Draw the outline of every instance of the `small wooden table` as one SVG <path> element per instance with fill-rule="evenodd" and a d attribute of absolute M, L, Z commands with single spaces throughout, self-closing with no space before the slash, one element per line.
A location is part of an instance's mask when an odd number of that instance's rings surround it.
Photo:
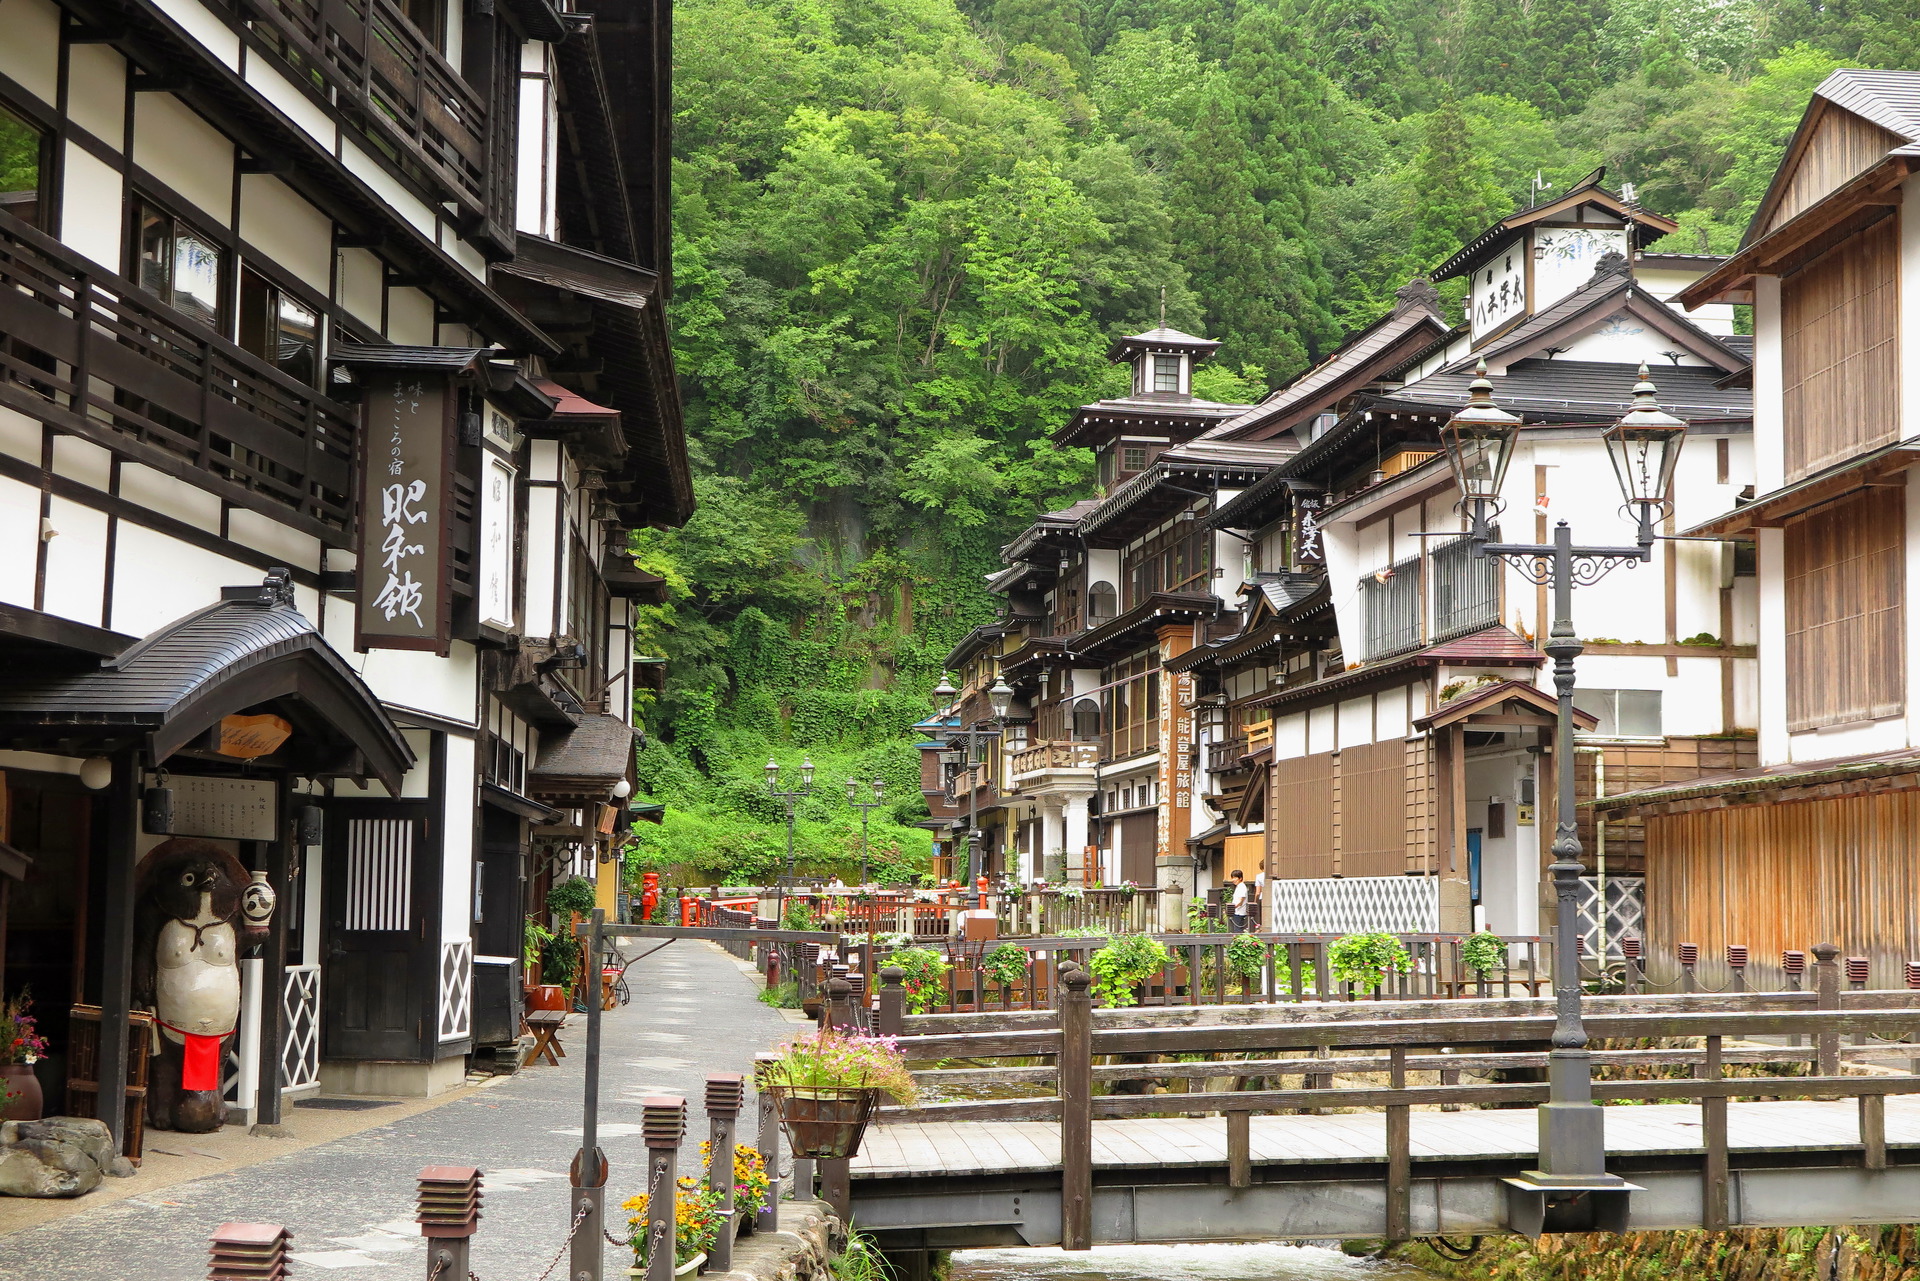
<path fill-rule="evenodd" d="M 566 1012 L 559 1010 L 534 1010 L 526 1013 L 525 1020 L 535 1037 L 535 1043 L 527 1061 L 530 1066 L 544 1056 L 550 1064 L 558 1067 L 558 1058 L 567 1056 L 558 1038 L 558 1034 L 565 1021 Z"/>

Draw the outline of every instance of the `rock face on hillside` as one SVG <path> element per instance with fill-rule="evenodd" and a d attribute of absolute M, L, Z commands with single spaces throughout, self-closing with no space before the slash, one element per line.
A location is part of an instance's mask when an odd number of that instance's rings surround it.
<path fill-rule="evenodd" d="M 107 1173 L 122 1176 L 132 1173 L 130 1165 L 114 1151 L 111 1135 L 103 1122 L 91 1118 L 57 1117 L 40 1120 L 0 1123 L 0 1195 L 27 1197 L 76 1197 L 93 1190 Z"/>

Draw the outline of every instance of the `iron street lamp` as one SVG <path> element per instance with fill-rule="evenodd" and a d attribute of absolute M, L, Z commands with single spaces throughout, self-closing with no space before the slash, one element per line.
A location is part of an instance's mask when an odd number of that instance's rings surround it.
<path fill-rule="evenodd" d="M 971 769 L 979 753 L 978 743 L 1001 738 L 1014 693 L 1003 677 L 998 677 L 987 692 L 994 728 L 952 729 L 943 731 L 942 738 L 948 749 L 939 753 L 942 764 L 953 764 L 956 754 Z M 967 850 L 967 884 L 974 885 L 981 873 L 978 843 L 978 788 L 968 779 L 969 820 L 966 838 Z M 933 694 L 943 705 L 950 702 L 959 692 L 944 673 Z M 964 742 L 964 748 L 954 752 Z"/>
<path fill-rule="evenodd" d="M 813 793 L 814 764 L 805 756 L 800 767 L 801 783 L 797 789 L 783 790 L 780 785 L 780 765 L 771 756 L 764 769 L 767 789 L 770 796 L 784 805 L 786 818 L 786 856 L 787 870 L 777 895 L 778 919 L 784 923 L 784 897 L 795 876 L 795 825 L 799 802 Z"/>
<path fill-rule="evenodd" d="M 1625 1228 L 1627 1194 L 1638 1189 L 1605 1170 L 1604 1115 L 1592 1096 L 1591 1060 L 1582 1014 L 1578 955 L 1581 848 L 1576 826 L 1573 716 L 1574 660 L 1582 651 L 1571 621 L 1572 586 L 1593 584 L 1616 567 L 1651 561 L 1657 513 L 1666 505 L 1687 423 L 1661 410 L 1645 364 L 1640 366 L 1630 409 L 1603 435 L 1624 499 L 1635 512 L 1637 540 L 1634 546 L 1575 547 L 1568 523 L 1558 521 L 1551 544 L 1494 543 L 1491 522 L 1500 510 L 1502 485 L 1522 421 L 1494 404 L 1483 360 L 1470 387 L 1470 402 L 1442 429 L 1442 441 L 1469 519 L 1475 555 L 1503 560 L 1536 584 L 1553 588 L 1553 617 L 1545 651 L 1553 661 L 1557 708 L 1555 753 L 1558 803 L 1550 869 L 1556 892 L 1554 988 L 1556 1004 L 1549 1062 L 1550 1100 L 1539 1109 L 1539 1168 L 1507 1180 L 1509 1227 L 1522 1232 Z"/>
<path fill-rule="evenodd" d="M 871 799 L 862 799 L 860 785 L 853 777 L 846 780 L 847 798 L 849 805 L 861 811 L 862 863 L 860 883 L 863 887 L 869 883 L 869 850 L 868 827 L 871 811 L 887 803 L 883 797 L 884 779 L 877 776 L 871 780 Z"/>

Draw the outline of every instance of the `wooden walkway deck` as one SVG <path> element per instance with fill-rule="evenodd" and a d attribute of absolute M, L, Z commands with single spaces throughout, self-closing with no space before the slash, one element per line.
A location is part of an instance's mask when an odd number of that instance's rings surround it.
<path fill-rule="evenodd" d="M 1059 1123 L 978 1121 L 877 1125 L 870 1129 L 849 1171 L 855 1181 L 951 1175 L 989 1175 L 1060 1169 Z M 1387 1156 L 1385 1116 L 1376 1112 L 1318 1116 L 1284 1115 L 1251 1117 L 1252 1160 L 1256 1166 L 1385 1163 Z M 1219 1116 L 1101 1120 L 1092 1122 L 1095 1169 L 1218 1167 L 1227 1162 L 1226 1123 Z M 1728 1108 L 1731 1153 L 1858 1151 L 1860 1142 L 1859 1109 L 1856 1101 L 1789 1101 L 1733 1103 Z M 1411 1114 L 1411 1155 L 1414 1162 L 1533 1158 L 1538 1149 L 1536 1110 L 1528 1108 L 1454 1112 L 1416 1111 Z M 1695 1103 L 1606 1108 L 1606 1144 L 1611 1157 L 1703 1154 L 1701 1107 Z M 1886 1099 L 1886 1135 L 1889 1148 L 1920 1147 L 1920 1096 L 1897 1096 Z"/>

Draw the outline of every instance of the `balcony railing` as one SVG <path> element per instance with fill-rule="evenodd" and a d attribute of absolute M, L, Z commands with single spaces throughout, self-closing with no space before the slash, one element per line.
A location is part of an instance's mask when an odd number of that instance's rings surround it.
<path fill-rule="evenodd" d="M 1250 749 L 1248 739 L 1243 735 L 1207 744 L 1206 766 L 1209 771 L 1218 773 L 1237 769 L 1241 761 Z"/>
<path fill-rule="evenodd" d="M 60 429 L 333 543 L 351 527 L 350 482 L 358 416 L 354 410 L 298 382 L 120 277 L 7 214 L 0 213 L 0 404 L 45 420 Z"/>
<path fill-rule="evenodd" d="M 243 0 L 254 31 L 276 51 L 296 80 L 321 90 L 373 148 L 406 167 L 424 168 L 474 213 L 503 207 L 505 174 L 490 172 L 487 143 L 487 107 L 440 52 L 391 0 Z"/>
<path fill-rule="evenodd" d="M 1047 741 L 1010 755 L 1008 773 L 1015 777 L 1056 769 L 1094 769 L 1099 762 L 1100 744 L 1093 742 L 1071 741 Z"/>

